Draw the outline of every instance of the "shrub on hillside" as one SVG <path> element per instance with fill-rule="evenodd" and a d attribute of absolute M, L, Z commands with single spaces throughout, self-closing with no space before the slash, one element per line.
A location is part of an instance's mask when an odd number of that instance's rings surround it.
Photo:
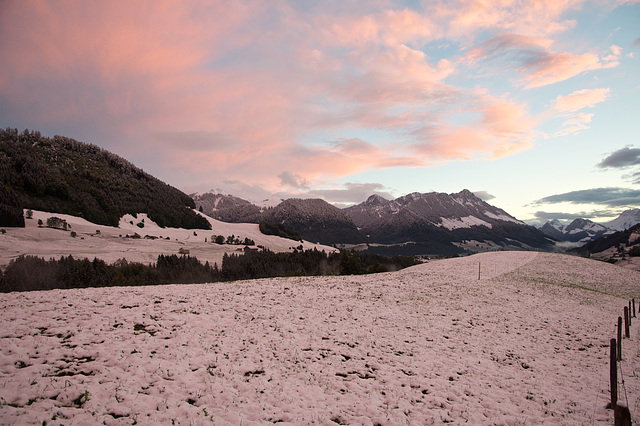
<path fill-rule="evenodd" d="M 66 220 L 58 218 L 59 217 L 49 217 L 47 220 L 47 227 L 57 229 L 67 230 L 68 226 Z"/>

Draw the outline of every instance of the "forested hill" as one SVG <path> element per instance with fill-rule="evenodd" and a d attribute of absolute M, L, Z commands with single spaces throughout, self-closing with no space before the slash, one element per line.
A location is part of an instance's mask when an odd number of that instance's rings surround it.
<path fill-rule="evenodd" d="M 0 131 L 0 226 L 24 226 L 22 208 L 69 214 L 82 217 L 97 224 L 117 226 L 120 218 L 125 214 L 147 213 L 150 218 L 161 226 L 192 229 L 211 229 L 208 221 L 193 211 L 195 203 L 188 195 L 150 175 L 126 160 L 97 146 L 76 141 L 59 135 L 52 138 L 42 137 L 39 132 L 6 128 Z"/>

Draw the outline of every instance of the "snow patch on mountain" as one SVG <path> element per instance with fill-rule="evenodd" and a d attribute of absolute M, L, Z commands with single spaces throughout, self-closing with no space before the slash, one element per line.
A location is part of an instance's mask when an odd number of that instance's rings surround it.
<path fill-rule="evenodd" d="M 524 225 L 525 223 L 514 218 L 508 215 L 502 214 L 496 214 L 489 211 L 485 211 L 484 214 L 486 216 L 493 219 L 511 222 Z"/>
<path fill-rule="evenodd" d="M 446 228 L 450 230 L 458 229 L 463 228 L 469 228 L 473 226 L 485 226 L 490 229 L 492 228 L 492 224 L 474 216 L 465 216 L 467 217 L 455 218 L 441 218 L 441 223 L 436 223 L 437 226 Z"/>

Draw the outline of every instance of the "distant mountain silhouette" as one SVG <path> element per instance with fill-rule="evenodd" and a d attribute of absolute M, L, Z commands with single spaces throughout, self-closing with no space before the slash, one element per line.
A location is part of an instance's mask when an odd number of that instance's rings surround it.
<path fill-rule="evenodd" d="M 557 220 L 549 221 L 539 228 L 541 232 L 559 241 L 563 241 L 577 243 L 585 243 L 612 233 L 614 231 L 600 224 L 595 223 L 587 219 L 576 218 L 569 225 L 564 226 Z"/>

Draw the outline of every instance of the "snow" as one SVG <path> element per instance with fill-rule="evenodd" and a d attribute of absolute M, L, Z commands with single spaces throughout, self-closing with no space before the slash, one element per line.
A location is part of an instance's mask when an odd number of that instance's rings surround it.
<path fill-rule="evenodd" d="M 613 412 L 604 408 L 609 400 L 609 339 L 615 336 L 617 320 L 629 298 L 637 296 L 640 273 L 587 259 L 530 252 L 495 252 L 428 263 L 397 272 L 364 276 L 284 278 L 198 285 L 176 285 L 128 288 L 102 288 L 3 294 L 0 300 L 0 423 L 5 424 L 188 424 L 402 424 L 596 424 L 613 424 Z M 630 408 L 635 422 L 640 418 L 636 402 L 640 397 L 640 329 L 633 320 L 631 339 L 624 339 L 622 369 L 625 381 L 619 396 Z"/>
<path fill-rule="evenodd" d="M 631 209 L 625 211 L 621 213 L 619 217 L 609 222 L 602 224 L 606 227 L 615 231 L 623 231 L 632 227 L 640 222 L 640 209 Z"/>
<path fill-rule="evenodd" d="M 444 227 L 450 230 L 461 228 L 469 228 L 473 226 L 485 226 L 491 229 L 493 225 L 474 216 L 467 216 L 460 218 L 446 218 L 442 217 L 441 222 L 436 224 L 436 225 L 440 227 Z"/>
<path fill-rule="evenodd" d="M 510 216 L 506 215 L 501 215 L 495 214 L 489 211 L 485 211 L 483 214 L 488 217 L 494 219 L 511 222 L 519 224 L 524 224 L 524 222 L 518 220 Z"/>
<path fill-rule="evenodd" d="M 276 199 L 262 199 L 264 200 L 254 202 L 254 204 L 262 209 L 266 209 L 271 207 L 275 207 L 280 204 L 283 200 L 278 198 L 274 198 Z"/>
<path fill-rule="evenodd" d="M 127 214 L 120 219 L 119 227 L 97 225 L 80 218 L 63 214 L 33 211 L 33 218 L 25 220 L 25 228 L 5 228 L 7 233 L 0 235 L 0 267 L 5 267 L 12 260 L 23 254 L 48 258 L 72 255 L 77 258 L 99 258 L 111 264 L 121 258 L 146 264 L 155 263 L 159 254 L 177 254 L 180 248 L 188 249 L 191 255 L 197 257 L 200 261 L 221 264 L 224 253 L 233 253 L 245 246 L 211 244 L 211 236 L 218 235 L 228 236 L 233 235 L 243 240 L 246 236 L 257 244 L 276 252 L 289 251 L 302 245 L 304 249 L 316 249 L 331 252 L 334 248 L 305 241 L 301 242 L 262 234 L 257 224 L 238 224 L 221 222 L 205 216 L 212 226 L 211 230 L 191 230 L 176 228 L 161 228 L 142 213 L 137 214 L 137 218 Z M 45 225 L 48 218 L 53 216 L 66 220 L 71 227 L 66 231 L 44 227 L 40 228 L 37 224 L 39 218 Z M 142 237 L 151 236 L 157 239 L 139 239 L 125 238 L 137 234 Z M 144 227 L 140 228 L 136 225 L 144 220 Z M 76 232 L 77 238 L 70 237 L 71 231 Z"/>

